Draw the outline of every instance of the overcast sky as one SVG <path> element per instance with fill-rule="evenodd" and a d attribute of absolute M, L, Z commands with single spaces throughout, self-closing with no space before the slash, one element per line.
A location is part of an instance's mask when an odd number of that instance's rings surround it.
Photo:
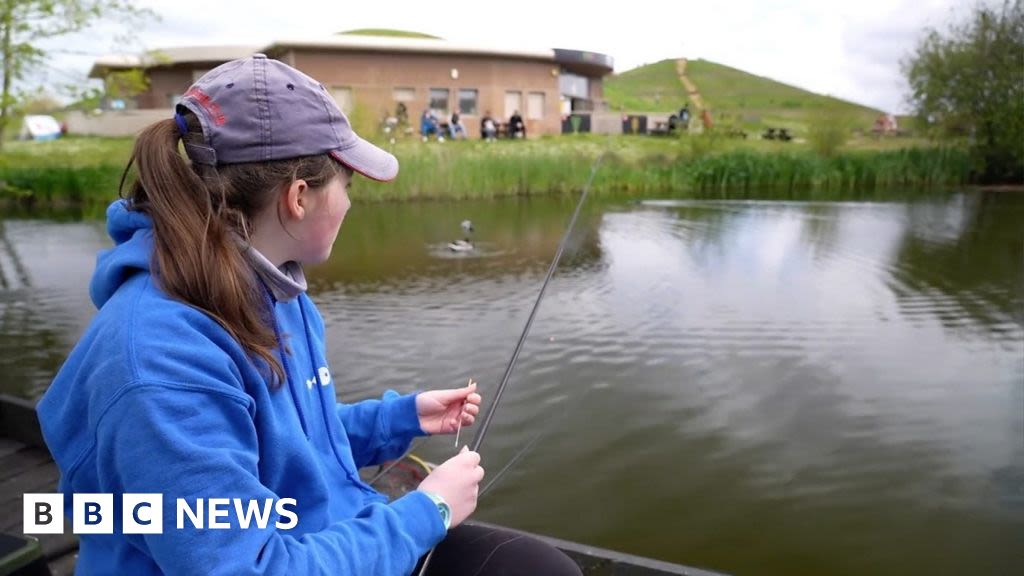
<path fill-rule="evenodd" d="M 135 46 L 116 46 L 106 26 L 48 44 L 55 52 L 43 79 L 60 84 L 84 77 L 97 54 L 186 45 L 219 44 L 265 44 L 277 38 L 316 37 L 356 28 L 390 28 L 420 31 L 455 41 L 527 48 L 574 48 L 611 54 L 618 72 L 666 58 L 686 57 L 707 59 L 804 88 L 895 112 L 905 111 L 906 86 L 900 73 L 900 62 L 912 49 L 924 26 L 944 26 L 951 18 L 965 14 L 972 0 L 782 0 L 772 1 L 740 0 L 674 1 L 630 0 L 615 8 L 584 8 L 583 2 L 524 0 L 509 2 L 451 0 L 433 3 L 392 0 L 353 2 L 314 0 L 176 0 L 138 0 L 137 4 L 149 7 L 162 17 L 143 28 Z"/>

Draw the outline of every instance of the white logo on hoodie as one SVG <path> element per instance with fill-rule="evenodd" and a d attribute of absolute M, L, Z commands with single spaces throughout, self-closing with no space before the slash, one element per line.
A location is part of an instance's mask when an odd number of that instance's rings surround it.
<path fill-rule="evenodd" d="M 330 383 L 331 379 L 329 370 L 326 366 L 323 366 L 318 369 L 320 386 L 326 386 Z M 315 377 L 306 380 L 307 389 L 311 390 L 317 382 L 317 378 Z"/>

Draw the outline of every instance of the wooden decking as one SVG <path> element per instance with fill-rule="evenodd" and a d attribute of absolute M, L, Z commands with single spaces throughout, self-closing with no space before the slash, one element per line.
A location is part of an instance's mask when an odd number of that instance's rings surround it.
<path fill-rule="evenodd" d="M 46 449 L 37 448 L 9 438 L 0 437 L 0 532 L 10 534 L 23 534 L 23 493 L 56 493 L 60 473 Z M 34 535 L 39 541 L 54 576 L 72 575 L 78 546 L 77 538 L 71 534 L 71 526 L 65 526 L 65 534 Z"/>

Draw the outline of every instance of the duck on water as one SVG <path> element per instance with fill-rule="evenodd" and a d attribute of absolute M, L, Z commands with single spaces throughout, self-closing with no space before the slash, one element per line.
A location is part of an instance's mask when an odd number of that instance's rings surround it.
<path fill-rule="evenodd" d="M 460 224 L 463 231 L 464 238 L 450 242 L 447 244 L 448 249 L 454 252 L 467 252 L 476 249 L 470 239 L 470 237 L 474 230 L 472 222 L 468 220 L 465 220 Z"/>

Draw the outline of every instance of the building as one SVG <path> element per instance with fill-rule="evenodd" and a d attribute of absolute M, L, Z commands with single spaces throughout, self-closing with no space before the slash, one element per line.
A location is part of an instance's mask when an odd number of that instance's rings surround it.
<path fill-rule="evenodd" d="M 525 120 L 528 136 L 561 133 L 563 116 L 576 112 L 589 112 L 603 99 L 602 80 L 614 68 L 611 56 L 585 51 L 556 49 L 542 50 L 505 49 L 459 44 L 439 39 L 350 35 L 343 34 L 319 39 L 280 40 L 265 46 L 225 46 L 162 49 L 146 57 L 111 56 L 96 60 L 89 77 L 105 79 L 111 71 L 144 67 L 151 86 L 131 102 L 120 103 L 126 108 L 136 110 L 171 109 L 192 82 L 218 64 L 257 52 L 279 59 L 321 81 L 347 114 L 378 124 L 404 104 L 413 127 L 418 129 L 418 117 L 428 105 L 441 119 L 458 110 L 471 136 L 479 136 L 481 116 L 488 111 L 498 120 L 505 121 L 517 110 Z"/>

